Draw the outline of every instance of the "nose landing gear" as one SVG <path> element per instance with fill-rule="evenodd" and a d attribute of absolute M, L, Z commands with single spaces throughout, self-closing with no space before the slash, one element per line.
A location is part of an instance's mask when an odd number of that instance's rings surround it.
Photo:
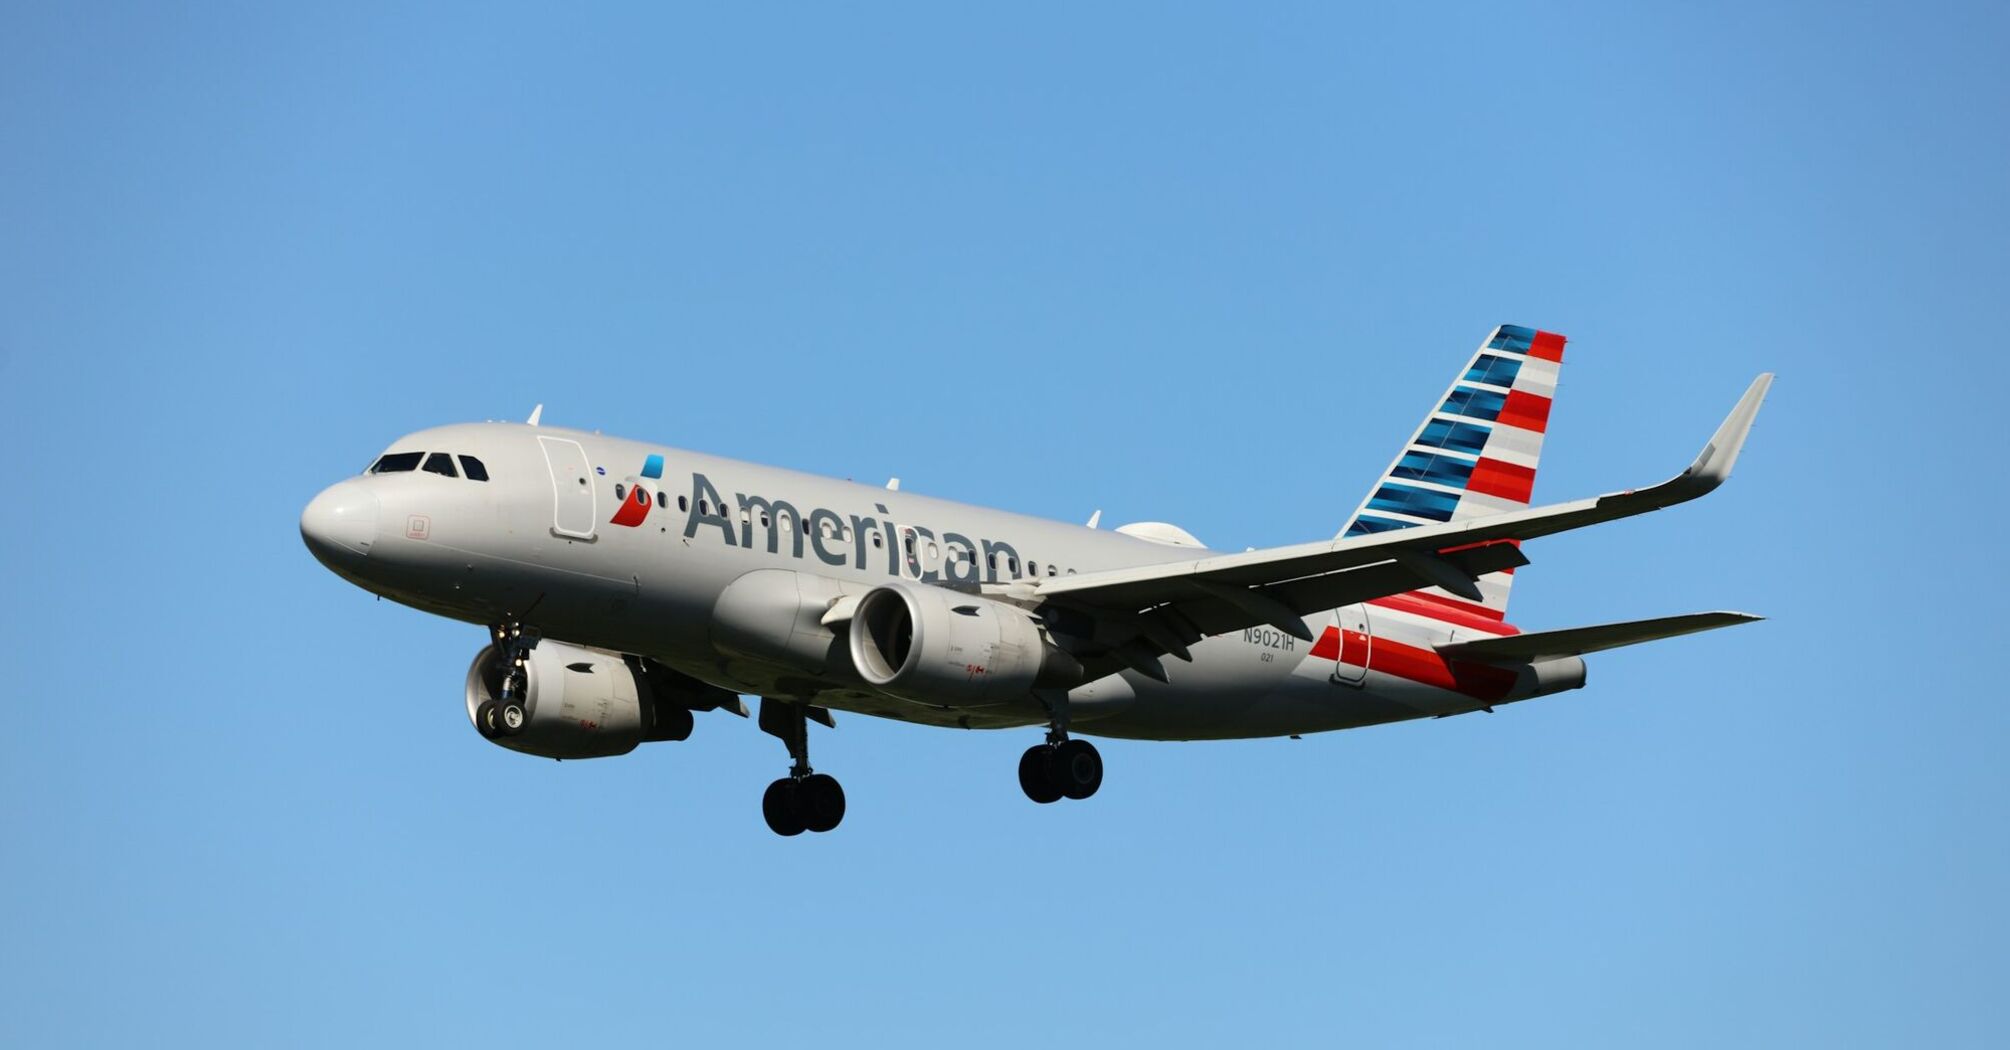
<path fill-rule="evenodd" d="M 801 703 L 762 698 L 758 722 L 762 730 L 784 741 L 793 760 L 789 775 L 770 784 L 762 799 L 763 815 L 770 829 L 786 838 L 807 831 L 821 833 L 834 829 L 842 821 L 846 806 L 844 792 L 835 777 L 814 772 L 808 761 L 807 722 L 812 718 L 831 726 L 830 712 Z"/>
<path fill-rule="evenodd" d="M 502 682 L 496 699 L 482 703 L 476 711 L 477 730 L 485 737 L 514 736 L 522 732 L 528 720 L 526 704 L 528 687 L 527 664 L 530 652 L 537 645 L 538 636 L 516 620 L 490 626 L 492 643 L 504 662 Z"/>

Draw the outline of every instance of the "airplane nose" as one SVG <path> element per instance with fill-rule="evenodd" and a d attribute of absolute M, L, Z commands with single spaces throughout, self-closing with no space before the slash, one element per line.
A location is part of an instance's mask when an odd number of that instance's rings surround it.
<path fill-rule="evenodd" d="M 338 563 L 353 564 L 368 554 L 378 532 L 379 503 L 374 491 L 358 481 L 348 480 L 333 485 L 316 496 L 302 512 L 300 527 L 304 542 L 317 558 L 332 567 Z"/>

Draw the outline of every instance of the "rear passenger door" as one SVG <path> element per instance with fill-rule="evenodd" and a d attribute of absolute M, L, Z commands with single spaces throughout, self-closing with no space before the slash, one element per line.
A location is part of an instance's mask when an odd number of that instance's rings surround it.
<path fill-rule="evenodd" d="M 591 481 L 592 471 L 585 452 L 578 442 L 565 438 L 538 436 L 550 474 L 554 499 L 552 533 L 562 537 L 593 540 L 597 518 L 596 495 Z"/>

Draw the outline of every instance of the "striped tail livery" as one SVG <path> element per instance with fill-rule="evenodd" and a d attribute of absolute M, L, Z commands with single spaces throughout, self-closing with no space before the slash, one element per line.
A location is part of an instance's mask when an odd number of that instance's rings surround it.
<path fill-rule="evenodd" d="M 1340 534 L 1343 538 L 1495 515 L 1528 508 L 1566 342 L 1562 335 L 1514 325 L 1500 325 L 1491 333 L 1402 449 Z M 1493 621 L 1504 621 L 1514 568 L 1481 575 L 1476 582 L 1479 601 L 1456 597 L 1436 586 L 1411 593 L 1418 599 Z"/>

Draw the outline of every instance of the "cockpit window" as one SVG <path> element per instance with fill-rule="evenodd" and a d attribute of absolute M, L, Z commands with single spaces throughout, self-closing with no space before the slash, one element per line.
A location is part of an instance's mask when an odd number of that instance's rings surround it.
<path fill-rule="evenodd" d="M 474 457 L 460 454 L 459 459 L 464 474 L 468 479 L 482 482 L 489 481 L 489 476 L 482 462 Z"/>
<path fill-rule="evenodd" d="M 387 454 L 380 458 L 368 473 L 374 474 L 408 472 L 417 469 L 425 453 L 421 452 Z"/>
<path fill-rule="evenodd" d="M 454 467 L 451 455 L 441 452 L 436 452 L 428 455 L 422 467 L 426 471 L 449 477 L 458 477 L 458 473 Z"/>

